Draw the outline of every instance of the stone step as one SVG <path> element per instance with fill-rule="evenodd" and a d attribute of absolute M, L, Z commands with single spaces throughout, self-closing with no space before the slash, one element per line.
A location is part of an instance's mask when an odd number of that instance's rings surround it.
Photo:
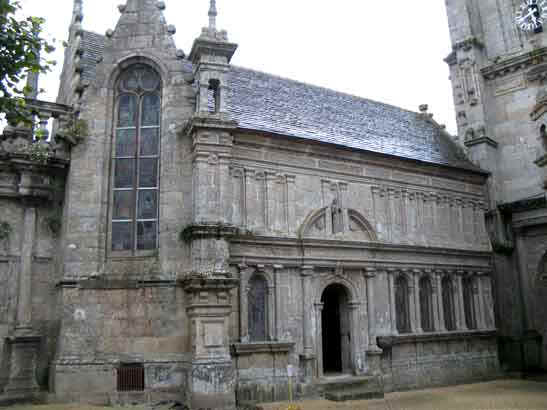
<path fill-rule="evenodd" d="M 337 391 L 332 391 L 325 393 L 325 399 L 331 401 L 342 402 L 340 401 L 359 400 L 380 399 L 384 398 L 384 392 L 380 390 L 362 389 L 356 388 L 354 389 L 343 390 Z"/>
<path fill-rule="evenodd" d="M 358 376 L 354 377 L 349 376 L 345 377 L 338 377 L 326 378 L 322 380 L 318 383 L 318 387 L 325 392 L 332 391 L 347 389 L 351 389 L 368 386 L 368 385 L 377 383 L 377 378 L 373 376 Z"/>
<path fill-rule="evenodd" d="M 383 389 L 377 377 L 371 376 L 365 376 L 353 377 L 350 376 L 346 377 L 337 377 L 327 378 L 321 381 L 317 385 L 318 389 L 327 400 L 335 401 L 358 400 L 363 400 L 377 398 L 383 398 L 384 394 Z"/>

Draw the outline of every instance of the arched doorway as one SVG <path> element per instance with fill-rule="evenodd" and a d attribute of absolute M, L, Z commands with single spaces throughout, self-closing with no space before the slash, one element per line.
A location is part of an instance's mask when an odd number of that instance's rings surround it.
<path fill-rule="evenodd" d="M 347 373 L 351 372 L 351 347 L 350 318 L 348 306 L 349 299 L 347 290 L 343 285 L 337 284 L 331 284 L 323 292 L 321 299 L 323 306 L 321 317 L 322 333 L 322 344 L 323 374 Z"/>

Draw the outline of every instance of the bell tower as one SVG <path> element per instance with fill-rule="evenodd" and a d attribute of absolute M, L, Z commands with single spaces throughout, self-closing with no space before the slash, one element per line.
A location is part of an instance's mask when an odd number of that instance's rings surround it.
<path fill-rule="evenodd" d="M 520 369 L 546 367 L 545 355 L 547 334 L 546 315 L 536 308 L 542 303 L 535 287 L 536 268 L 547 246 L 547 206 L 545 197 L 547 133 L 546 103 L 547 81 L 547 2 L 540 0 L 445 0 L 453 52 L 444 60 L 449 64 L 458 129 L 456 140 L 465 150 L 473 162 L 491 173 L 489 184 L 489 208 L 485 216 L 495 256 L 498 329 L 501 334 L 501 358 L 507 368 Z"/>

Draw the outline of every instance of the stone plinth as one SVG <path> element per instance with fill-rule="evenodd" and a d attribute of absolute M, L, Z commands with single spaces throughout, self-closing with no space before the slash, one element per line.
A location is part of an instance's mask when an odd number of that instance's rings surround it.
<path fill-rule="evenodd" d="M 190 408 L 229 409 L 234 409 L 236 405 L 235 396 L 236 375 L 229 348 L 229 318 L 232 311 L 232 290 L 237 287 L 240 282 L 236 279 L 220 276 L 198 277 L 193 275 L 182 279 L 181 283 L 188 297 L 186 309 L 190 322 L 190 329 L 192 352 L 191 372 L 188 380 L 190 403 Z"/>
<path fill-rule="evenodd" d="M 6 340 L 10 348 L 11 354 L 10 369 L 8 382 L 3 392 L 10 397 L 19 397 L 27 399 L 32 399 L 34 395 L 38 393 L 39 389 L 36 379 L 36 363 L 41 340 L 40 336 L 30 335 L 25 336 L 18 336 L 8 337 Z"/>
<path fill-rule="evenodd" d="M 543 169 L 543 184 L 545 189 L 547 189 L 547 153 L 536 160 L 535 163 L 537 166 Z"/>

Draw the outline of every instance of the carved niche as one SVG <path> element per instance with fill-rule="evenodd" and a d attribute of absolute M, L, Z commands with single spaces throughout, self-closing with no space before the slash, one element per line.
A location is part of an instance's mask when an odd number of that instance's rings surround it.
<path fill-rule="evenodd" d="M 334 202 L 332 206 L 326 207 L 313 211 L 306 219 L 299 230 L 299 236 L 303 238 L 311 238 L 334 239 L 362 241 L 377 241 L 377 236 L 372 226 L 365 217 L 355 210 L 340 207 Z"/>

